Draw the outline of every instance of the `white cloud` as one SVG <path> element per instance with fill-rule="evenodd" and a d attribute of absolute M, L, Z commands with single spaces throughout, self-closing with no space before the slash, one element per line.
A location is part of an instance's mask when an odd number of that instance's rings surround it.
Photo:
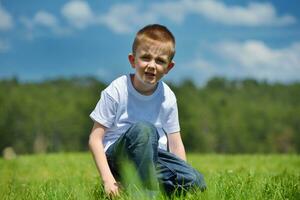
<path fill-rule="evenodd" d="M 10 45 L 8 41 L 0 39 L 0 53 L 4 53 L 8 51 L 9 51 L 10 47 Z"/>
<path fill-rule="evenodd" d="M 152 4 L 148 12 L 152 12 L 153 13 L 158 17 L 164 17 L 176 23 L 182 23 L 190 10 L 188 7 L 187 8 L 186 1 L 176 1 L 178 2 L 171 1 L 173 2 L 156 3 Z"/>
<path fill-rule="evenodd" d="M 288 15 L 279 16 L 274 6 L 269 3 L 250 3 L 246 6 L 234 5 L 236 6 L 228 5 L 218 0 L 181 0 L 147 4 L 140 6 L 142 4 L 113 4 L 106 13 L 98 13 L 93 11 L 87 1 L 81 0 L 72 0 L 63 5 L 61 9 L 61 16 L 71 25 L 68 28 L 60 26 L 58 18 L 49 12 L 42 10 L 36 13 L 32 19 L 25 17 L 21 17 L 21 21 L 32 34 L 35 27 L 40 26 L 48 28 L 57 35 L 64 35 L 71 32 L 71 28 L 82 29 L 86 28 L 92 25 L 104 25 L 113 31 L 122 34 L 131 33 L 139 27 L 146 24 L 155 23 L 162 19 L 167 19 L 178 24 L 183 23 L 189 14 L 193 14 L 215 22 L 227 25 L 250 26 L 283 26 L 295 23 L 296 21 L 295 17 Z M 12 16 L 0 6 L 0 30 L 9 30 L 13 25 Z"/>
<path fill-rule="evenodd" d="M 117 4 L 113 6 L 112 6 L 107 14 L 98 17 L 100 23 L 104 24 L 114 31 L 118 33 L 129 33 L 138 26 L 144 24 L 146 24 L 152 22 L 156 20 L 156 16 L 149 12 L 141 12 L 137 6 L 136 5 L 126 4 Z"/>
<path fill-rule="evenodd" d="M 178 24 L 183 23 L 186 18 L 189 14 L 193 14 L 215 22 L 227 25 L 250 26 L 283 26 L 295 23 L 296 19 L 290 15 L 279 16 L 274 6 L 269 3 L 250 3 L 246 6 L 230 6 L 220 1 L 214 0 L 184 0 L 155 3 L 146 4 L 142 7 L 138 4 L 131 3 L 131 4 L 120 3 L 112 5 L 106 13 L 98 13 L 93 11 L 87 1 L 81 0 L 73 0 L 65 4 L 61 9 L 61 14 L 69 23 L 73 27 L 79 29 L 83 29 L 93 25 L 104 25 L 116 33 L 130 33 L 137 29 L 136 28 L 145 24 L 154 23 L 162 19 L 167 19 Z M 47 20 L 47 26 L 53 26 L 56 22 L 49 16 L 44 15 L 42 20 L 45 24 Z"/>
<path fill-rule="evenodd" d="M 296 42 L 287 47 L 279 48 L 272 48 L 266 45 L 264 42 L 255 40 L 248 40 L 243 42 L 231 41 L 225 41 L 211 46 L 211 52 L 213 56 L 213 59 L 208 59 L 196 58 L 194 62 L 188 64 L 190 66 L 197 69 L 197 73 L 201 74 L 207 79 L 213 76 L 220 75 L 229 77 L 240 78 L 250 77 L 258 79 L 265 79 L 271 81 L 291 81 L 300 79 L 300 42 Z"/>
<path fill-rule="evenodd" d="M 288 15 L 280 16 L 279 17 L 273 5 L 269 3 L 249 3 L 247 7 L 237 6 L 230 6 L 226 5 L 222 2 L 213 0 L 204 0 L 202 1 L 186 1 L 189 9 L 193 12 L 193 11 L 211 20 L 228 25 L 253 26 L 282 26 L 291 24 L 296 22 L 296 19 L 292 16 Z"/>
<path fill-rule="evenodd" d="M 58 35 L 67 35 L 71 33 L 71 32 L 72 31 L 67 28 L 62 27 L 59 23 L 58 19 L 52 14 L 46 11 L 42 10 L 41 10 L 37 12 L 32 19 L 29 18 L 24 16 L 20 17 L 20 22 L 26 27 L 27 31 L 27 38 L 29 39 L 33 39 L 34 37 L 34 30 L 38 27 L 43 27 L 47 28 L 55 34 Z"/>
<path fill-rule="evenodd" d="M 0 1 L 0 31 L 5 31 L 9 30 L 13 28 L 13 19 L 10 13 L 4 9 Z"/>
<path fill-rule="evenodd" d="M 67 19 L 70 24 L 76 28 L 81 29 L 85 28 L 90 25 L 95 23 L 95 17 L 88 3 L 84 1 L 78 0 L 74 0 L 76 1 L 71 1 L 67 3 L 62 7 L 61 12 L 63 16 Z"/>
<path fill-rule="evenodd" d="M 188 14 L 194 14 L 202 16 L 212 21 L 227 25 L 250 26 L 283 26 L 295 23 L 296 21 L 295 17 L 290 15 L 278 16 L 275 8 L 272 4 L 268 3 L 250 3 L 245 7 L 236 5 L 234 6 L 230 6 L 220 1 L 214 0 L 184 0 L 180 1 L 176 1 L 161 3 L 154 3 L 149 11 L 173 21 L 178 23 L 182 23 Z"/>
<path fill-rule="evenodd" d="M 142 9 L 138 5 L 132 4 L 114 4 L 106 14 L 99 16 L 101 22 L 114 31 L 120 33 L 128 33 L 135 29 L 136 26 L 149 23 L 154 23 L 159 19 L 165 18 L 178 24 L 183 23 L 186 18 L 190 13 L 224 25 L 241 26 L 284 26 L 292 24 L 296 22 L 295 16 L 287 15 L 279 16 L 274 6 L 270 3 L 250 3 L 246 6 L 234 5 L 236 6 L 230 6 L 220 1 L 214 0 L 182 0 L 180 1 L 172 1 L 156 3 L 152 3 Z"/>
<path fill-rule="evenodd" d="M 252 40 L 248 40 L 243 43 L 233 42 L 225 42 L 218 44 L 216 48 L 216 52 L 221 56 L 233 64 L 236 64 L 242 67 L 250 73 L 248 74 L 254 75 L 260 77 L 271 78 L 280 78 L 288 74 L 291 75 L 298 73 L 300 77 L 300 42 L 296 42 L 289 46 L 284 48 L 278 49 L 274 49 L 269 47 L 261 41 Z"/>
<path fill-rule="evenodd" d="M 35 14 L 37 15 L 35 15 L 33 20 L 35 24 L 51 28 L 55 28 L 58 27 L 58 22 L 55 16 L 45 11 L 40 11 Z"/>

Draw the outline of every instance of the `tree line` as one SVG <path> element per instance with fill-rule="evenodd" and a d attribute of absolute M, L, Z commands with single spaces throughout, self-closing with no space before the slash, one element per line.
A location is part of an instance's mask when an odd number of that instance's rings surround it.
<path fill-rule="evenodd" d="M 204 87 L 197 87 L 191 80 L 187 80 L 178 85 L 170 84 L 177 97 L 182 137 L 187 151 L 202 152 L 231 153 L 300 153 L 300 83 L 281 84 L 249 79 L 241 80 L 229 80 L 218 76 L 208 81 Z M 90 131 L 93 123 L 89 116 L 100 97 L 100 92 L 106 87 L 104 83 L 92 77 L 77 77 L 73 78 L 62 78 L 35 83 L 31 82 L 20 82 L 15 78 L 0 81 L 0 148 L 1 152 L 5 147 L 12 147 L 18 154 L 66 151 L 84 151 L 88 149 L 87 144 Z"/>

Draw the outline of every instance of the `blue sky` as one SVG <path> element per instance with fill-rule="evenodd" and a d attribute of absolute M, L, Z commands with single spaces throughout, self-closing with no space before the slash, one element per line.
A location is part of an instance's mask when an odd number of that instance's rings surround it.
<path fill-rule="evenodd" d="M 131 52 L 131 45 L 136 31 L 148 23 L 158 23 L 166 25 L 175 35 L 177 52 L 174 59 L 176 63 L 175 67 L 164 79 L 176 83 L 189 78 L 199 85 L 202 85 L 213 76 L 221 76 L 233 79 L 254 78 L 258 80 L 287 83 L 300 80 L 300 0 L 292 0 L 249 1 L 243 0 L 154 0 L 150 1 L 132 0 L 112 1 L 96 0 L 92 1 L 82 0 L 25 0 L 0 0 L 0 79 L 16 76 L 21 80 L 28 81 L 38 81 L 50 78 L 92 75 L 104 81 L 108 82 L 123 74 L 132 72 L 126 56 Z"/>

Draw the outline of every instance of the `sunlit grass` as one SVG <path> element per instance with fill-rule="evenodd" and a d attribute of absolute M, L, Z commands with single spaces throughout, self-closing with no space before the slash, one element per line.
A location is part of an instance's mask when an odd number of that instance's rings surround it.
<path fill-rule="evenodd" d="M 173 197 L 175 199 L 252 199 L 300 199 L 300 157 L 297 155 L 229 155 L 201 154 L 188 154 L 189 163 L 204 174 L 209 189 L 203 193 L 197 191 L 189 193 L 185 196 Z M 71 153 L 65 154 L 56 154 L 38 155 L 20 156 L 13 160 L 6 160 L 0 159 L 0 199 L 107 199 L 104 193 L 97 170 L 96 170 L 93 159 L 89 153 Z M 122 193 L 120 199 L 127 199 L 146 198 L 146 196 L 138 196 L 132 197 L 132 194 Z M 167 197 L 158 194 L 157 199 L 167 199 Z"/>

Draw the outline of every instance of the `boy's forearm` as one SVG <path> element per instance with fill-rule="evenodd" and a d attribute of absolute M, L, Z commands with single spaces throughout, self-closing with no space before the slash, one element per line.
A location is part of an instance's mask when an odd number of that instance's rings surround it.
<path fill-rule="evenodd" d="M 186 154 L 185 150 L 180 134 L 180 132 L 176 132 L 178 133 L 173 133 L 168 135 L 169 144 L 170 152 L 174 154 L 183 160 L 186 161 Z"/>
<path fill-rule="evenodd" d="M 172 153 L 174 154 L 183 160 L 186 161 L 186 155 L 185 150 L 183 144 L 178 146 L 177 146 L 172 149 L 171 152 Z"/>
<path fill-rule="evenodd" d="M 106 156 L 104 150 L 103 145 L 101 140 L 91 138 L 89 142 L 89 146 L 96 164 L 97 168 L 102 179 L 104 183 L 109 182 L 115 182 L 115 179 L 112 174 L 108 164 Z"/>

